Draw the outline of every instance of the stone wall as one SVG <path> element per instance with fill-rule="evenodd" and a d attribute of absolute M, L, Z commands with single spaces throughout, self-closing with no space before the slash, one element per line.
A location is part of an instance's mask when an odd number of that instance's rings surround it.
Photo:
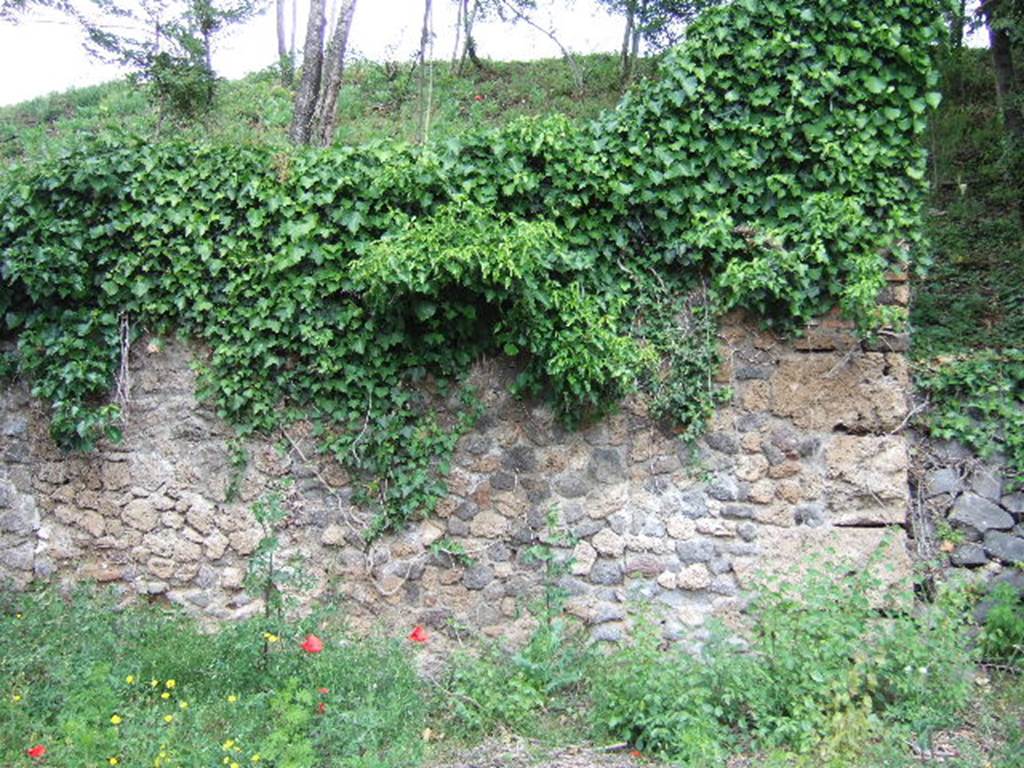
<path fill-rule="evenodd" d="M 213 618 L 238 618 L 261 608 L 241 587 L 249 558 L 263 534 L 249 507 L 271 484 L 290 476 L 282 556 L 301 555 L 313 586 L 305 596 L 337 603 L 357 627 L 429 625 L 441 643 L 468 630 L 515 639 L 531 628 L 530 601 L 542 588 L 542 570 L 526 553 L 548 535 L 547 516 L 551 508 L 573 540 L 571 573 L 560 580 L 570 594 L 569 608 L 599 639 L 616 640 L 627 630 L 631 604 L 654 603 L 668 637 L 695 632 L 714 614 L 729 620 L 743 609 L 744 591 L 759 570 L 778 571 L 832 548 L 862 562 L 881 547 L 894 577 L 907 574 L 908 444 L 903 432 L 910 386 L 901 337 L 886 337 L 868 349 L 834 316 L 824 318 L 794 342 L 781 339 L 734 315 L 721 329 L 727 361 L 717 378 L 735 391 L 731 406 L 721 408 L 694 456 L 672 433 L 648 419 L 643 399 L 633 398 L 619 413 L 576 433 L 563 430 L 543 403 L 518 401 L 506 394 L 515 368 L 498 362 L 481 363 L 473 374 L 488 409 L 476 428 L 461 439 L 454 458 L 449 494 L 434 517 L 366 547 L 359 535 L 365 520 L 352 504 L 344 471 L 316 456 L 313 440 L 300 428 L 249 445 L 250 457 L 236 501 L 225 496 L 234 471 L 227 443 L 231 431 L 195 396 L 189 349 L 177 343 L 136 343 L 131 356 L 132 394 L 124 442 L 86 455 L 64 455 L 48 440 L 46 409 L 18 385 L 3 391 L 0 406 L 0 576 L 22 586 L 34 579 L 64 577 L 112 582 L 151 599 L 171 601 Z M 439 550 L 437 541 L 451 542 L 473 560 L 466 564 Z M 906 285 L 892 287 L 896 299 L 905 298 Z"/>

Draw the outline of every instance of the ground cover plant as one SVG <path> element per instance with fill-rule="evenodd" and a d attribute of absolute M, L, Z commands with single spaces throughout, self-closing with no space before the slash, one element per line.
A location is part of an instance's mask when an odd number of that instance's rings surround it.
<path fill-rule="evenodd" d="M 694 25 L 685 43 L 665 56 L 658 77 L 629 92 L 618 107 L 585 124 L 560 117 L 528 119 L 418 147 L 388 141 L 320 151 L 182 140 L 157 143 L 111 132 L 63 150 L 57 158 L 8 169 L 0 183 L 1 309 L 17 345 L 19 370 L 52 406 L 52 436 L 67 448 L 83 448 L 118 434 L 118 407 L 107 401 L 123 337 L 143 329 L 184 332 L 209 350 L 200 362 L 202 391 L 239 430 L 270 430 L 293 418 L 312 419 L 329 448 L 358 478 L 358 499 L 375 514 L 371 536 L 430 512 L 441 492 L 450 448 L 473 412 L 451 387 L 480 353 L 523 356 L 521 389 L 547 392 L 568 424 L 599 416 L 640 385 L 661 393 L 661 412 L 689 434 L 697 432 L 718 398 L 708 374 L 715 362 L 713 334 L 670 332 L 695 326 L 663 312 L 628 312 L 707 286 L 695 316 L 745 306 L 768 322 L 795 324 L 837 304 L 866 330 L 899 318 L 875 301 L 889 269 L 903 269 L 919 243 L 925 164 L 919 141 L 929 109 L 939 102 L 929 49 L 938 32 L 931 2 L 779 2 L 744 0 L 708 12 Z"/>
<path fill-rule="evenodd" d="M 417 674 L 416 657 L 432 648 L 434 633 L 417 626 L 396 639 L 347 634 L 335 609 L 316 608 L 310 617 L 260 617 L 205 630 L 176 610 L 123 599 L 86 586 L 67 593 L 54 586 L 0 594 L 0 760 L 5 765 L 255 765 L 296 768 L 348 766 L 414 766 L 499 733 L 578 742 L 585 733 L 598 744 L 622 743 L 648 759 L 686 766 L 717 766 L 742 753 L 758 765 L 898 766 L 915 764 L 921 754 L 959 733 L 965 768 L 971 755 L 1007 767 L 1020 764 L 1022 690 L 976 670 L 977 651 L 970 641 L 969 592 L 950 587 L 931 603 L 914 606 L 908 593 L 880 611 L 866 597 L 879 589 L 872 569 L 856 573 L 827 569 L 762 585 L 743 633 L 717 631 L 698 653 L 662 643 L 656 605 L 636 613 L 632 639 L 616 647 L 590 645 L 545 587 L 537 596 L 537 630 L 522 648 L 508 650 L 468 640 L 462 652 Z M 1006 618 L 997 618 L 989 637 L 1005 639 Z M 43 746 L 45 761 L 30 753 Z"/>

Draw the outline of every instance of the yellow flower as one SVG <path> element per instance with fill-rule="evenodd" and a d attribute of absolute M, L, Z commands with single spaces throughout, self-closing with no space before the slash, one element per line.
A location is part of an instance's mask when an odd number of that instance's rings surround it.
<path fill-rule="evenodd" d="M 186 701 L 183 701 L 179 702 L 179 708 L 183 710 L 184 710 L 188 709 L 189 705 L 190 704 Z"/>
<path fill-rule="evenodd" d="M 256 763 L 260 762 L 261 758 L 260 754 L 258 753 L 254 753 L 251 758 L 251 762 Z"/>
<path fill-rule="evenodd" d="M 266 639 L 268 643 L 275 643 L 281 640 L 279 636 L 269 632 L 264 632 L 263 635 L 265 639 Z"/>
<path fill-rule="evenodd" d="M 166 723 L 170 723 L 174 721 L 174 716 L 170 714 L 166 715 L 165 715 L 163 719 Z"/>
<path fill-rule="evenodd" d="M 20 619 L 19 620 L 23 618 L 23 614 L 21 613 L 17 613 L 16 615 L 16 619 Z"/>
<path fill-rule="evenodd" d="M 236 762 L 231 762 L 229 766 L 229 768 L 240 768 L 239 764 Z"/>
<path fill-rule="evenodd" d="M 165 691 L 161 694 L 161 698 L 165 700 L 169 699 L 171 695 L 170 693 Z"/>
<path fill-rule="evenodd" d="M 174 679 L 168 679 L 165 683 L 165 687 L 168 689 L 172 689 L 176 687 L 176 680 Z"/>
<path fill-rule="evenodd" d="M 110 757 L 108 760 L 108 764 L 112 766 L 118 765 L 120 761 L 117 757 Z"/>
<path fill-rule="evenodd" d="M 231 762 L 230 757 L 226 756 L 222 758 L 222 762 L 225 766 Z"/>
<path fill-rule="evenodd" d="M 159 684 L 159 680 L 153 678 L 150 682 L 150 686 L 153 687 L 157 687 Z"/>
<path fill-rule="evenodd" d="M 222 744 L 222 749 L 226 751 L 231 749 L 237 743 L 232 739 L 228 739 Z"/>
<path fill-rule="evenodd" d="M 230 703 L 234 703 L 238 701 L 238 699 L 237 695 L 232 694 L 227 696 L 227 701 Z"/>
<path fill-rule="evenodd" d="M 118 725 L 123 722 L 122 717 L 116 714 L 111 716 L 110 721 L 114 726 Z"/>
<path fill-rule="evenodd" d="M 18 694 L 14 694 L 12 697 L 12 701 L 16 703 L 22 700 L 22 696 Z"/>
<path fill-rule="evenodd" d="M 125 682 L 130 685 L 135 683 L 135 679 L 134 675 L 127 675 L 125 679 Z"/>

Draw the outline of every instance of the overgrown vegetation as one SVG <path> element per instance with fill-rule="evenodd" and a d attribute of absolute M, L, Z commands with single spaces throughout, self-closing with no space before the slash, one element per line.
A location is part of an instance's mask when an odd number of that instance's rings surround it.
<path fill-rule="evenodd" d="M 875 301 L 887 271 L 912 259 L 920 239 L 919 214 L 925 183 L 924 151 L 918 143 L 928 109 L 939 102 L 928 49 L 938 34 L 931 2 L 765 2 L 746 0 L 707 12 L 664 61 L 658 77 L 630 92 L 617 108 L 586 124 L 559 117 L 517 120 L 499 129 L 472 132 L 421 148 L 385 141 L 323 152 L 178 140 L 158 144 L 112 132 L 70 146 L 53 159 L 10 169 L 0 185 L 1 310 L 17 340 L 21 369 L 53 407 L 53 435 L 62 446 L 84 448 L 117 433 L 117 407 L 103 401 L 117 366 L 121 328 L 176 329 L 207 345 L 201 390 L 241 431 L 269 430 L 298 417 L 314 420 L 327 448 L 357 476 L 360 499 L 376 513 L 370 536 L 431 511 L 443 486 L 448 454 L 467 418 L 450 387 L 480 353 L 524 355 L 523 388 L 547 391 L 568 424 L 599 416 L 642 382 L 653 386 L 657 410 L 695 435 L 718 397 L 708 375 L 715 362 L 714 339 L 700 320 L 708 312 L 746 306 L 769 322 L 795 324 L 837 303 L 865 329 L 900 319 Z M 674 331 L 681 321 L 664 311 L 632 312 L 693 291 L 704 280 L 709 295 L 684 342 Z"/>
<path fill-rule="evenodd" d="M 1023 702 L 1011 686 L 997 698 L 987 693 L 974 669 L 966 591 L 948 586 L 932 604 L 914 606 L 909 592 L 878 612 L 869 597 L 881 594 L 870 570 L 814 570 L 798 582 L 767 582 L 752 607 L 745 644 L 721 630 L 694 656 L 680 646 L 664 649 L 655 606 L 635 617 L 634 639 L 613 649 L 595 647 L 564 613 L 564 602 L 549 592 L 566 560 L 556 555 L 549 584 L 536 597 L 537 630 L 518 651 L 469 643 L 469 651 L 454 656 L 434 683 L 415 674 L 412 650 L 429 648 L 436 639 L 419 626 L 401 641 L 349 637 L 334 616 L 318 613 L 303 620 L 257 618 L 206 632 L 174 611 L 140 604 L 117 605 L 114 595 L 83 589 L 64 595 L 52 588 L 3 595 L 0 619 L 0 757 L 5 765 L 28 765 L 27 749 L 43 744 L 51 764 L 188 766 L 230 764 L 299 768 L 319 766 L 416 766 L 440 739 L 440 751 L 498 732 L 566 736 L 625 743 L 652 758 L 709 768 L 742 751 L 757 765 L 908 766 L 952 732 L 962 741 L 960 768 L 990 762 L 1008 768 L 1019 764 Z M 980 648 L 1012 649 L 1013 656 L 985 654 L 1013 664 L 1019 649 L 1020 608 L 1006 601 L 1015 618 L 991 611 Z M 976 696 L 987 702 L 982 722 L 965 709 Z M 958 730 L 969 715 L 977 732 Z"/>
<path fill-rule="evenodd" d="M 988 51 L 957 50 L 947 53 L 941 61 L 945 98 L 929 128 L 931 192 L 928 231 L 934 254 L 928 273 L 916 283 L 912 314 L 913 354 L 919 387 L 928 396 L 931 407 L 924 421 L 935 436 L 959 439 L 982 456 L 1004 454 L 1015 483 L 1024 478 L 1024 351 L 1020 347 L 1024 332 L 1024 232 L 1016 208 L 1021 181 L 1006 173 L 1005 150 Z"/>

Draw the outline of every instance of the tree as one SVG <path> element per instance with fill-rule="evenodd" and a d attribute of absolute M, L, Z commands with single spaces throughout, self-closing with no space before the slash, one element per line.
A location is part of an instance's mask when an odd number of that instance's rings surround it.
<path fill-rule="evenodd" d="M 625 16 L 625 28 L 621 52 L 620 73 L 623 85 L 628 85 L 634 77 L 636 65 L 642 44 L 653 50 L 664 50 L 677 42 L 685 29 L 701 12 L 710 7 L 721 4 L 724 0 L 599 0 L 611 12 Z"/>
<path fill-rule="evenodd" d="M 330 36 L 325 36 L 328 26 L 326 0 L 311 0 L 303 54 L 302 73 L 295 99 L 294 113 L 290 136 L 294 143 L 327 146 L 332 142 L 336 124 L 336 106 L 344 71 L 344 60 L 357 0 L 340 0 L 340 6 L 333 9 L 332 30 Z"/>
<path fill-rule="evenodd" d="M 1017 203 L 1022 222 L 1024 222 L 1024 190 L 1020 189 L 1024 175 L 1024 67 L 1021 63 L 1020 57 L 1024 51 L 1024 0 L 985 0 L 979 9 L 988 30 L 995 80 L 997 101 L 1002 117 L 1005 133 L 1005 159 L 1007 177 L 1018 186 Z"/>

